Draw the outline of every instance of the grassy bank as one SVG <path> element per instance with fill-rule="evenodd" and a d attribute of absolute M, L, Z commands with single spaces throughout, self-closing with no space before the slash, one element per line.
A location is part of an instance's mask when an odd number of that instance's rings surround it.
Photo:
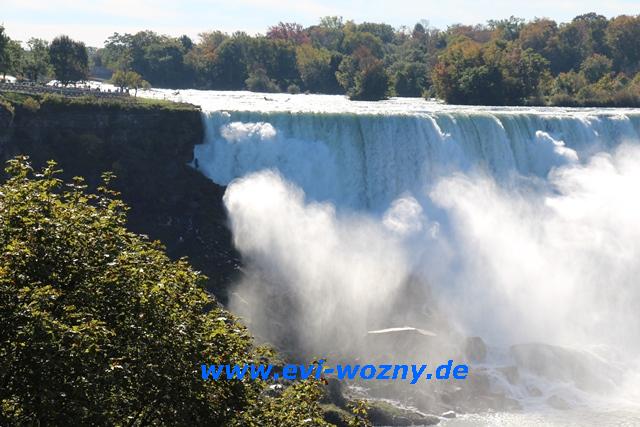
<path fill-rule="evenodd" d="M 98 96 L 90 95 L 78 97 L 73 97 L 56 94 L 34 94 L 21 92 L 5 91 L 0 91 L 0 102 L 13 107 L 23 107 L 28 110 L 33 110 L 45 105 L 74 107 L 79 106 L 91 106 L 103 109 L 124 110 L 148 110 L 183 111 L 200 111 L 200 107 L 193 104 L 137 97 L 102 98 Z"/>

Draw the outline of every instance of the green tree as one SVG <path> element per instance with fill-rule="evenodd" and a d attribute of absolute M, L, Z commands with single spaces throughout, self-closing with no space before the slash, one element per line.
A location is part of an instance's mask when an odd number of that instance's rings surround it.
<path fill-rule="evenodd" d="M 389 79 L 382 60 L 371 58 L 365 62 L 360 61 L 360 69 L 355 78 L 355 86 L 349 95 L 352 100 L 364 100 L 375 101 L 387 98 L 389 90 Z"/>
<path fill-rule="evenodd" d="M 50 61 L 53 68 L 56 79 L 64 85 L 78 81 L 85 80 L 88 76 L 88 55 L 85 43 L 74 41 L 67 36 L 63 35 L 54 39 L 49 47 L 49 51 Z"/>
<path fill-rule="evenodd" d="M 193 70 L 194 74 L 194 82 L 197 87 L 204 88 L 213 88 L 215 84 L 214 80 L 215 74 L 216 51 L 221 44 L 230 37 L 226 34 L 218 31 L 199 33 L 199 42 L 195 44 L 191 50 L 186 54 L 184 58 L 186 66 Z"/>
<path fill-rule="evenodd" d="M 6 33 L 5 28 L 0 24 L 0 72 L 4 79 L 6 75 L 10 70 L 9 44 L 10 39 Z"/>
<path fill-rule="evenodd" d="M 216 50 L 213 77 L 214 84 L 216 89 L 231 90 L 239 90 L 244 89 L 246 79 L 249 78 L 246 60 L 247 42 L 247 37 L 239 35 L 237 35 L 222 42 Z"/>
<path fill-rule="evenodd" d="M 5 68 L 6 72 L 10 73 L 17 77 L 21 78 L 23 75 L 24 51 L 19 41 L 10 39 L 7 44 L 5 51 Z"/>
<path fill-rule="evenodd" d="M 121 92 L 126 92 L 128 93 L 130 89 L 135 89 L 135 97 L 139 88 L 149 88 L 150 84 L 144 80 L 142 78 L 139 74 L 133 71 L 127 71 L 117 70 L 113 75 L 111 79 L 112 84 L 113 84 L 119 88 Z"/>
<path fill-rule="evenodd" d="M 373 23 L 365 22 L 358 25 L 357 30 L 361 32 L 369 33 L 379 38 L 383 43 L 387 44 L 393 42 L 395 34 L 394 28 L 390 25 L 382 23 Z"/>
<path fill-rule="evenodd" d="M 345 90 L 350 99 L 355 100 L 380 100 L 386 98 L 389 90 L 389 79 L 384 67 L 384 63 L 373 55 L 366 47 L 361 47 L 352 55 L 345 57 L 341 63 L 335 77 Z"/>
<path fill-rule="evenodd" d="M 322 396 L 322 391 L 316 382 L 306 381 L 308 382 L 299 382 L 288 388 L 279 396 L 272 398 L 259 398 L 252 411 L 247 411 L 241 414 L 239 424 L 243 426 L 265 426 L 290 427 L 309 426 L 328 427 L 333 426 L 324 421 L 321 415 L 322 412 L 318 402 Z M 348 417 L 347 422 L 351 422 L 358 419 L 357 415 Z M 365 421 L 359 427 L 366 427 Z M 364 420 L 368 420 L 365 413 Z"/>
<path fill-rule="evenodd" d="M 603 77 L 611 72 L 613 67 L 613 63 L 612 60 L 603 55 L 597 54 L 593 54 L 593 55 L 584 60 L 580 67 L 580 70 L 589 83 L 595 83 Z"/>
<path fill-rule="evenodd" d="M 376 36 L 368 32 L 352 31 L 347 31 L 342 44 L 342 51 L 347 54 L 352 54 L 359 49 L 364 48 L 368 50 L 370 54 L 378 58 L 383 58 L 383 45 L 381 40 Z"/>
<path fill-rule="evenodd" d="M 310 40 L 314 46 L 325 48 L 331 51 L 339 51 L 344 35 L 344 23 L 342 17 L 330 16 L 321 18 L 319 25 L 310 27 L 308 29 Z"/>
<path fill-rule="evenodd" d="M 269 78 L 275 82 L 277 86 L 284 88 L 293 83 L 299 83 L 299 77 L 296 60 L 296 49 L 293 43 L 280 39 L 271 39 L 263 37 L 244 39 L 245 46 L 244 53 L 248 70 L 254 71 L 259 69 L 263 69 Z"/>
<path fill-rule="evenodd" d="M 184 36 L 177 38 L 161 35 L 151 31 L 141 31 L 135 34 L 121 34 L 115 33 L 107 39 L 102 54 L 105 64 L 113 70 L 120 70 L 135 71 L 155 86 L 164 87 L 186 87 L 193 84 L 192 68 L 187 65 L 185 57 L 193 48 L 193 43 L 188 37 Z"/>
<path fill-rule="evenodd" d="M 128 72 L 126 71 L 118 70 L 112 75 L 111 82 L 113 85 L 119 88 L 121 92 L 124 92 L 128 90 Z"/>
<path fill-rule="evenodd" d="M 623 15 L 615 18 L 610 22 L 606 30 L 606 41 L 611 50 L 612 58 L 617 67 L 631 73 L 637 72 L 640 67 L 640 45 L 638 42 L 640 39 L 640 17 Z"/>
<path fill-rule="evenodd" d="M 421 97 L 426 88 L 426 83 L 427 69 L 425 64 L 417 62 L 411 63 L 400 63 L 393 76 L 393 85 L 394 91 L 397 96 L 408 97 Z"/>
<path fill-rule="evenodd" d="M 485 65 L 483 60 L 481 44 L 467 38 L 463 37 L 448 46 L 438 59 L 432 73 L 432 78 L 436 93 L 440 98 L 450 103 L 477 103 L 475 94 L 476 87 L 485 85 L 486 96 L 496 82 L 496 73 L 486 67 L 479 69 Z"/>
<path fill-rule="evenodd" d="M 320 93 L 337 93 L 339 90 L 339 86 L 335 76 L 337 70 L 333 60 L 333 56 L 329 50 L 322 48 L 318 49 L 309 44 L 300 45 L 296 50 L 296 55 L 297 69 L 305 88 L 311 92 Z"/>
<path fill-rule="evenodd" d="M 519 33 L 519 42 L 524 49 L 528 49 L 530 48 L 549 59 L 550 54 L 548 48 L 551 39 L 556 35 L 558 30 L 556 22 L 549 19 L 542 19 L 538 18 L 524 25 Z"/>
<path fill-rule="evenodd" d="M 259 67 L 252 71 L 249 75 L 245 82 L 246 87 L 249 91 L 258 92 L 280 92 L 280 89 L 274 80 L 270 79 L 267 73 L 263 68 Z"/>
<path fill-rule="evenodd" d="M 585 51 L 587 55 L 596 54 L 609 55 L 609 48 L 606 42 L 606 30 L 609 24 L 608 19 L 604 16 L 593 13 L 588 13 L 575 17 L 572 21 L 570 25 L 576 26 L 581 34 L 582 42 Z"/>
<path fill-rule="evenodd" d="M 584 76 L 578 73 L 573 71 L 566 73 L 560 73 L 556 78 L 554 82 L 553 89 L 553 93 L 556 94 L 572 96 L 576 95 L 581 89 L 587 85 L 587 82 Z"/>
<path fill-rule="evenodd" d="M 577 26 L 573 25 L 561 25 L 558 31 L 548 42 L 544 52 L 544 57 L 550 61 L 552 72 L 555 74 L 572 70 L 577 71 L 584 58 L 587 56 L 586 47 L 582 38 L 582 34 Z"/>
<path fill-rule="evenodd" d="M 298 45 L 306 43 L 309 41 L 309 36 L 303 26 L 297 23 L 288 23 L 280 22 L 275 26 L 270 27 L 266 34 L 267 38 L 288 41 L 294 44 Z"/>
<path fill-rule="evenodd" d="M 186 52 L 190 51 L 194 46 L 194 44 L 191 38 L 186 35 L 183 35 L 178 38 L 178 40 L 183 48 Z"/>
<path fill-rule="evenodd" d="M 497 40 L 485 45 L 466 39 L 461 39 L 456 43 L 450 45 L 440 57 L 432 76 L 437 94 L 448 102 L 464 104 L 516 105 L 525 103 L 527 98 L 539 95 L 539 85 L 549 63 L 540 55 L 529 49 L 523 50 L 519 44 Z"/>
<path fill-rule="evenodd" d="M 104 65 L 114 70 L 125 70 L 130 69 L 133 61 L 133 54 L 132 50 L 133 36 L 129 34 L 120 34 L 116 32 L 105 41 L 105 45 L 102 51 L 102 60 Z"/>
<path fill-rule="evenodd" d="M 548 69 L 549 62 L 531 49 L 522 49 L 517 43 L 505 43 L 498 41 L 483 48 L 483 57 L 486 64 L 499 70 L 501 77 L 497 93 L 503 98 L 496 102 L 511 105 L 524 103 L 529 98 L 539 95 L 538 87 L 543 75 Z"/>
<path fill-rule="evenodd" d="M 495 32 L 496 36 L 500 39 L 508 41 L 512 41 L 517 39 L 521 30 L 524 25 L 524 19 L 519 18 L 512 16 L 508 19 L 496 20 L 489 20 L 488 25 L 491 30 Z"/>
<path fill-rule="evenodd" d="M 130 80 L 131 85 L 130 87 L 134 89 L 134 96 L 138 97 L 137 96 L 138 89 L 142 89 L 147 90 L 151 88 L 151 84 L 142 78 L 139 74 L 135 73 L 131 78 L 131 82 Z"/>
<path fill-rule="evenodd" d="M 270 420 L 286 420 L 286 425 L 324 425 L 317 402 L 320 384 L 312 381 L 297 384 L 273 395 L 265 381 L 205 381 L 201 379 L 200 364 L 264 363 L 271 354 L 267 349 L 254 347 L 247 331 L 231 314 L 223 310 L 201 286 L 202 276 L 190 268 L 185 260 L 170 261 L 160 245 L 125 229 L 127 208 L 107 186 L 111 175 L 105 175 L 106 183 L 90 195 L 80 177 L 67 184 L 58 179 L 54 162 L 36 174 L 24 157 L 9 163 L 7 181 L 0 188 L 0 368 L 0 425 L 208 425 L 269 425 Z"/>
<path fill-rule="evenodd" d="M 329 29 L 342 29 L 344 25 L 343 18 L 340 16 L 325 16 L 320 19 L 320 26 Z"/>
<path fill-rule="evenodd" d="M 32 81 L 37 81 L 50 75 L 51 71 L 51 67 L 49 59 L 49 45 L 46 40 L 35 38 L 31 38 L 28 42 L 28 50 L 25 52 L 24 57 L 23 72 L 28 79 Z"/>
<path fill-rule="evenodd" d="M 191 79 L 188 69 L 184 65 L 184 59 L 185 49 L 181 41 L 178 39 L 166 37 L 162 37 L 144 47 L 144 59 L 139 63 L 133 63 L 132 69 L 156 86 L 163 87 L 183 87 L 188 86 Z"/>
<path fill-rule="evenodd" d="M 19 42 L 11 39 L 6 33 L 4 27 L 0 25 L 0 74 L 2 74 L 3 81 L 8 73 L 20 75 L 22 71 L 23 50 Z"/>

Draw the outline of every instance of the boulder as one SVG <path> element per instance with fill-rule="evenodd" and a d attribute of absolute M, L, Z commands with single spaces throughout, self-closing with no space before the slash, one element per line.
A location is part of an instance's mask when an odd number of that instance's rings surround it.
<path fill-rule="evenodd" d="M 482 363 L 486 361 L 487 351 L 487 347 L 482 338 L 478 337 L 468 337 L 465 343 L 464 352 L 466 357 L 469 361 L 478 363 Z"/>
<path fill-rule="evenodd" d="M 440 418 L 432 415 L 429 415 L 403 408 L 397 407 L 387 402 L 369 402 L 370 406 L 368 413 L 370 420 L 374 426 L 424 426 L 435 425 L 440 422 Z"/>
<path fill-rule="evenodd" d="M 567 401 L 560 397 L 556 395 L 552 395 L 546 400 L 547 404 L 555 409 L 562 410 L 566 410 L 570 409 L 570 406 Z"/>

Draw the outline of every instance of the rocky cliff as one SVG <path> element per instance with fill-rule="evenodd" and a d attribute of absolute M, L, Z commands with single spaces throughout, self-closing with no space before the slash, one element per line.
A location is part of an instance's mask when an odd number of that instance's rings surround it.
<path fill-rule="evenodd" d="M 225 285 L 229 283 L 239 265 L 238 257 L 232 247 L 222 200 L 224 189 L 204 177 L 188 164 L 192 159 L 194 145 L 201 143 L 204 131 L 198 107 L 183 105 L 179 108 L 141 103 L 120 104 L 112 102 L 66 102 L 44 98 L 26 102 L 0 102 L 0 160 L 5 161 L 19 154 L 29 155 L 35 166 L 42 166 L 47 160 L 54 159 L 64 171 L 64 177 L 83 176 L 91 188 L 98 184 L 104 171 L 113 171 L 117 177 L 113 184 L 131 208 L 129 215 L 129 229 L 164 242 L 171 257 L 187 256 L 193 266 L 209 277 L 208 287 L 224 302 L 225 298 Z"/>

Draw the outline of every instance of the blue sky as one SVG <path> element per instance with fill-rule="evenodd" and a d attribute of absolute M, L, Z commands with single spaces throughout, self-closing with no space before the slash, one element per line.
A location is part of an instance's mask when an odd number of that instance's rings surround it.
<path fill-rule="evenodd" d="M 317 23 L 320 16 L 337 15 L 360 22 L 364 21 L 385 22 L 397 27 L 404 25 L 411 26 L 422 19 L 428 20 L 431 25 L 442 28 L 454 23 L 472 24 L 513 15 L 529 19 L 535 17 L 548 17 L 565 22 L 576 15 L 593 11 L 609 17 L 621 14 L 640 14 L 640 0 L 543 0 L 523 1 L 495 0 L 491 1 L 477 0 L 356 0 L 352 1 L 344 0 L 178 0 L 171 1 L 135 0 L 1 0 L 0 19 L 13 39 L 26 40 L 31 36 L 50 39 L 62 33 L 84 41 L 93 46 L 101 46 L 106 37 L 115 32 L 131 32 L 148 29 L 171 35 L 187 34 L 195 39 L 200 32 L 215 29 L 226 31 L 243 30 L 252 33 L 264 33 L 267 28 L 279 21 L 298 22 L 306 26 Z"/>

